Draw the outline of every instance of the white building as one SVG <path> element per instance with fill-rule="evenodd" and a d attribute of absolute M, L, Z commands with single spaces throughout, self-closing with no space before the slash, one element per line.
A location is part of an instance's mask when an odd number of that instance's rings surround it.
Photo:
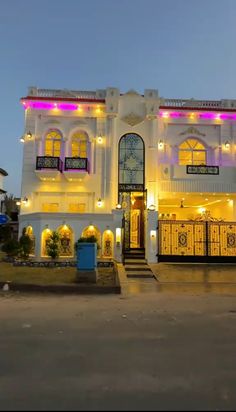
<path fill-rule="evenodd" d="M 143 96 L 132 90 L 124 94 L 115 88 L 93 91 L 55 90 L 39 89 L 32 87 L 21 102 L 25 110 L 24 148 L 20 223 L 19 234 L 24 226 L 35 239 L 35 258 L 46 259 L 45 241 L 51 230 L 59 230 L 61 237 L 61 258 L 74 258 L 74 243 L 81 235 L 96 234 L 101 246 L 100 257 L 112 257 L 121 262 L 122 249 L 144 248 L 148 262 L 156 262 L 157 258 L 175 256 L 232 256 L 236 255 L 236 228 L 232 222 L 236 222 L 236 100 L 204 101 L 160 98 L 157 90 L 145 90 Z"/>

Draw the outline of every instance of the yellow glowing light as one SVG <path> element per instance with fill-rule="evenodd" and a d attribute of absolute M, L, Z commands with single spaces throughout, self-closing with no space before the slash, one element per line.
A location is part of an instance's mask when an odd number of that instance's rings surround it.
<path fill-rule="evenodd" d="M 190 119 L 195 119 L 196 115 L 196 113 L 190 113 L 189 116 Z"/>
<path fill-rule="evenodd" d="M 90 225 L 89 228 L 89 230 L 92 230 L 90 231 L 94 230 L 94 226 L 92 225 Z"/>
<path fill-rule="evenodd" d="M 158 147 L 161 151 L 164 147 L 164 142 L 161 140 L 160 139 L 158 143 Z"/>
<path fill-rule="evenodd" d="M 100 207 L 102 206 L 102 201 L 100 197 L 97 202 L 97 206 Z"/>
<path fill-rule="evenodd" d="M 102 136 L 98 136 L 97 140 L 99 144 L 102 144 L 103 141 Z"/>
<path fill-rule="evenodd" d="M 156 238 L 156 231 L 155 230 L 151 230 L 150 233 L 150 237 L 153 238 L 151 239 Z"/>
<path fill-rule="evenodd" d="M 119 243 L 121 242 L 121 228 L 116 228 L 116 242 Z"/>
<path fill-rule="evenodd" d="M 167 112 L 163 112 L 162 117 L 165 119 L 169 118 L 169 113 Z"/>
<path fill-rule="evenodd" d="M 82 110 L 82 109 L 79 104 L 77 107 L 77 109 L 80 113 Z"/>
<path fill-rule="evenodd" d="M 200 212 L 201 214 L 205 212 L 207 210 L 205 208 L 201 207 L 197 210 L 199 210 L 199 214 Z"/>

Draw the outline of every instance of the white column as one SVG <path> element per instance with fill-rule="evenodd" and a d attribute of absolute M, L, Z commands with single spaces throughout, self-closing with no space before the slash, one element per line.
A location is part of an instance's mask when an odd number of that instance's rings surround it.
<path fill-rule="evenodd" d="M 114 235 L 115 233 L 114 240 L 114 257 L 117 262 L 122 262 L 122 248 L 123 238 L 122 227 L 123 211 L 121 210 L 112 210 L 114 225 Z"/>
<path fill-rule="evenodd" d="M 147 210 L 146 213 L 146 223 L 145 228 L 146 226 L 145 246 L 145 250 L 146 258 L 148 263 L 157 263 L 158 244 L 157 229 L 157 224 L 158 216 L 157 211 L 153 211 Z"/>

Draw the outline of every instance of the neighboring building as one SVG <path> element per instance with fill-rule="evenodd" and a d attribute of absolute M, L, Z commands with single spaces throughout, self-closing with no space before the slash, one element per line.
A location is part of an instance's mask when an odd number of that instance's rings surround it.
<path fill-rule="evenodd" d="M 8 176 L 8 174 L 4 169 L 0 168 L 0 205 L 1 207 L 0 212 L 3 213 L 3 197 L 4 197 L 3 195 L 7 192 L 3 189 L 4 185 L 4 177 Z"/>
<path fill-rule="evenodd" d="M 132 90 L 122 95 L 117 88 L 93 91 L 53 90 L 30 88 L 27 96 L 21 99 L 25 112 L 24 148 L 20 224 L 20 234 L 24 226 L 35 240 L 35 258 L 47 258 L 45 246 L 49 232 L 55 229 L 61 233 L 61 258 L 74 258 L 74 242 L 82 235 L 95 234 L 99 239 L 101 257 L 112 257 L 121 262 L 122 249 L 145 248 L 147 261 L 156 262 L 158 252 L 160 260 L 167 260 L 174 256 L 230 256 L 236 256 L 236 219 L 236 100 L 207 101 L 159 98 L 157 90 L 145 90 L 143 96 Z"/>

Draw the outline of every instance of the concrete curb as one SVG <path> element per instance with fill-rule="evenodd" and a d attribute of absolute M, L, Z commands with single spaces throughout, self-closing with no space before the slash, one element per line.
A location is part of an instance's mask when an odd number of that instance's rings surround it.
<path fill-rule="evenodd" d="M 9 292 L 13 291 L 18 292 L 35 292 L 44 293 L 67 294 L 121 294 L 121 289 L 120 285 L 109 286 L 105 286 L 90 284 L 92 285 L 84 284 L 74 284 L 66 285 L 62 284 L 56 285 L 46 285 L 30 284 L 7 282 L 0 282 L 0 289 L 5 293 L 3 289 L 4 285 L 7 284 L 9 285 Z"/>

